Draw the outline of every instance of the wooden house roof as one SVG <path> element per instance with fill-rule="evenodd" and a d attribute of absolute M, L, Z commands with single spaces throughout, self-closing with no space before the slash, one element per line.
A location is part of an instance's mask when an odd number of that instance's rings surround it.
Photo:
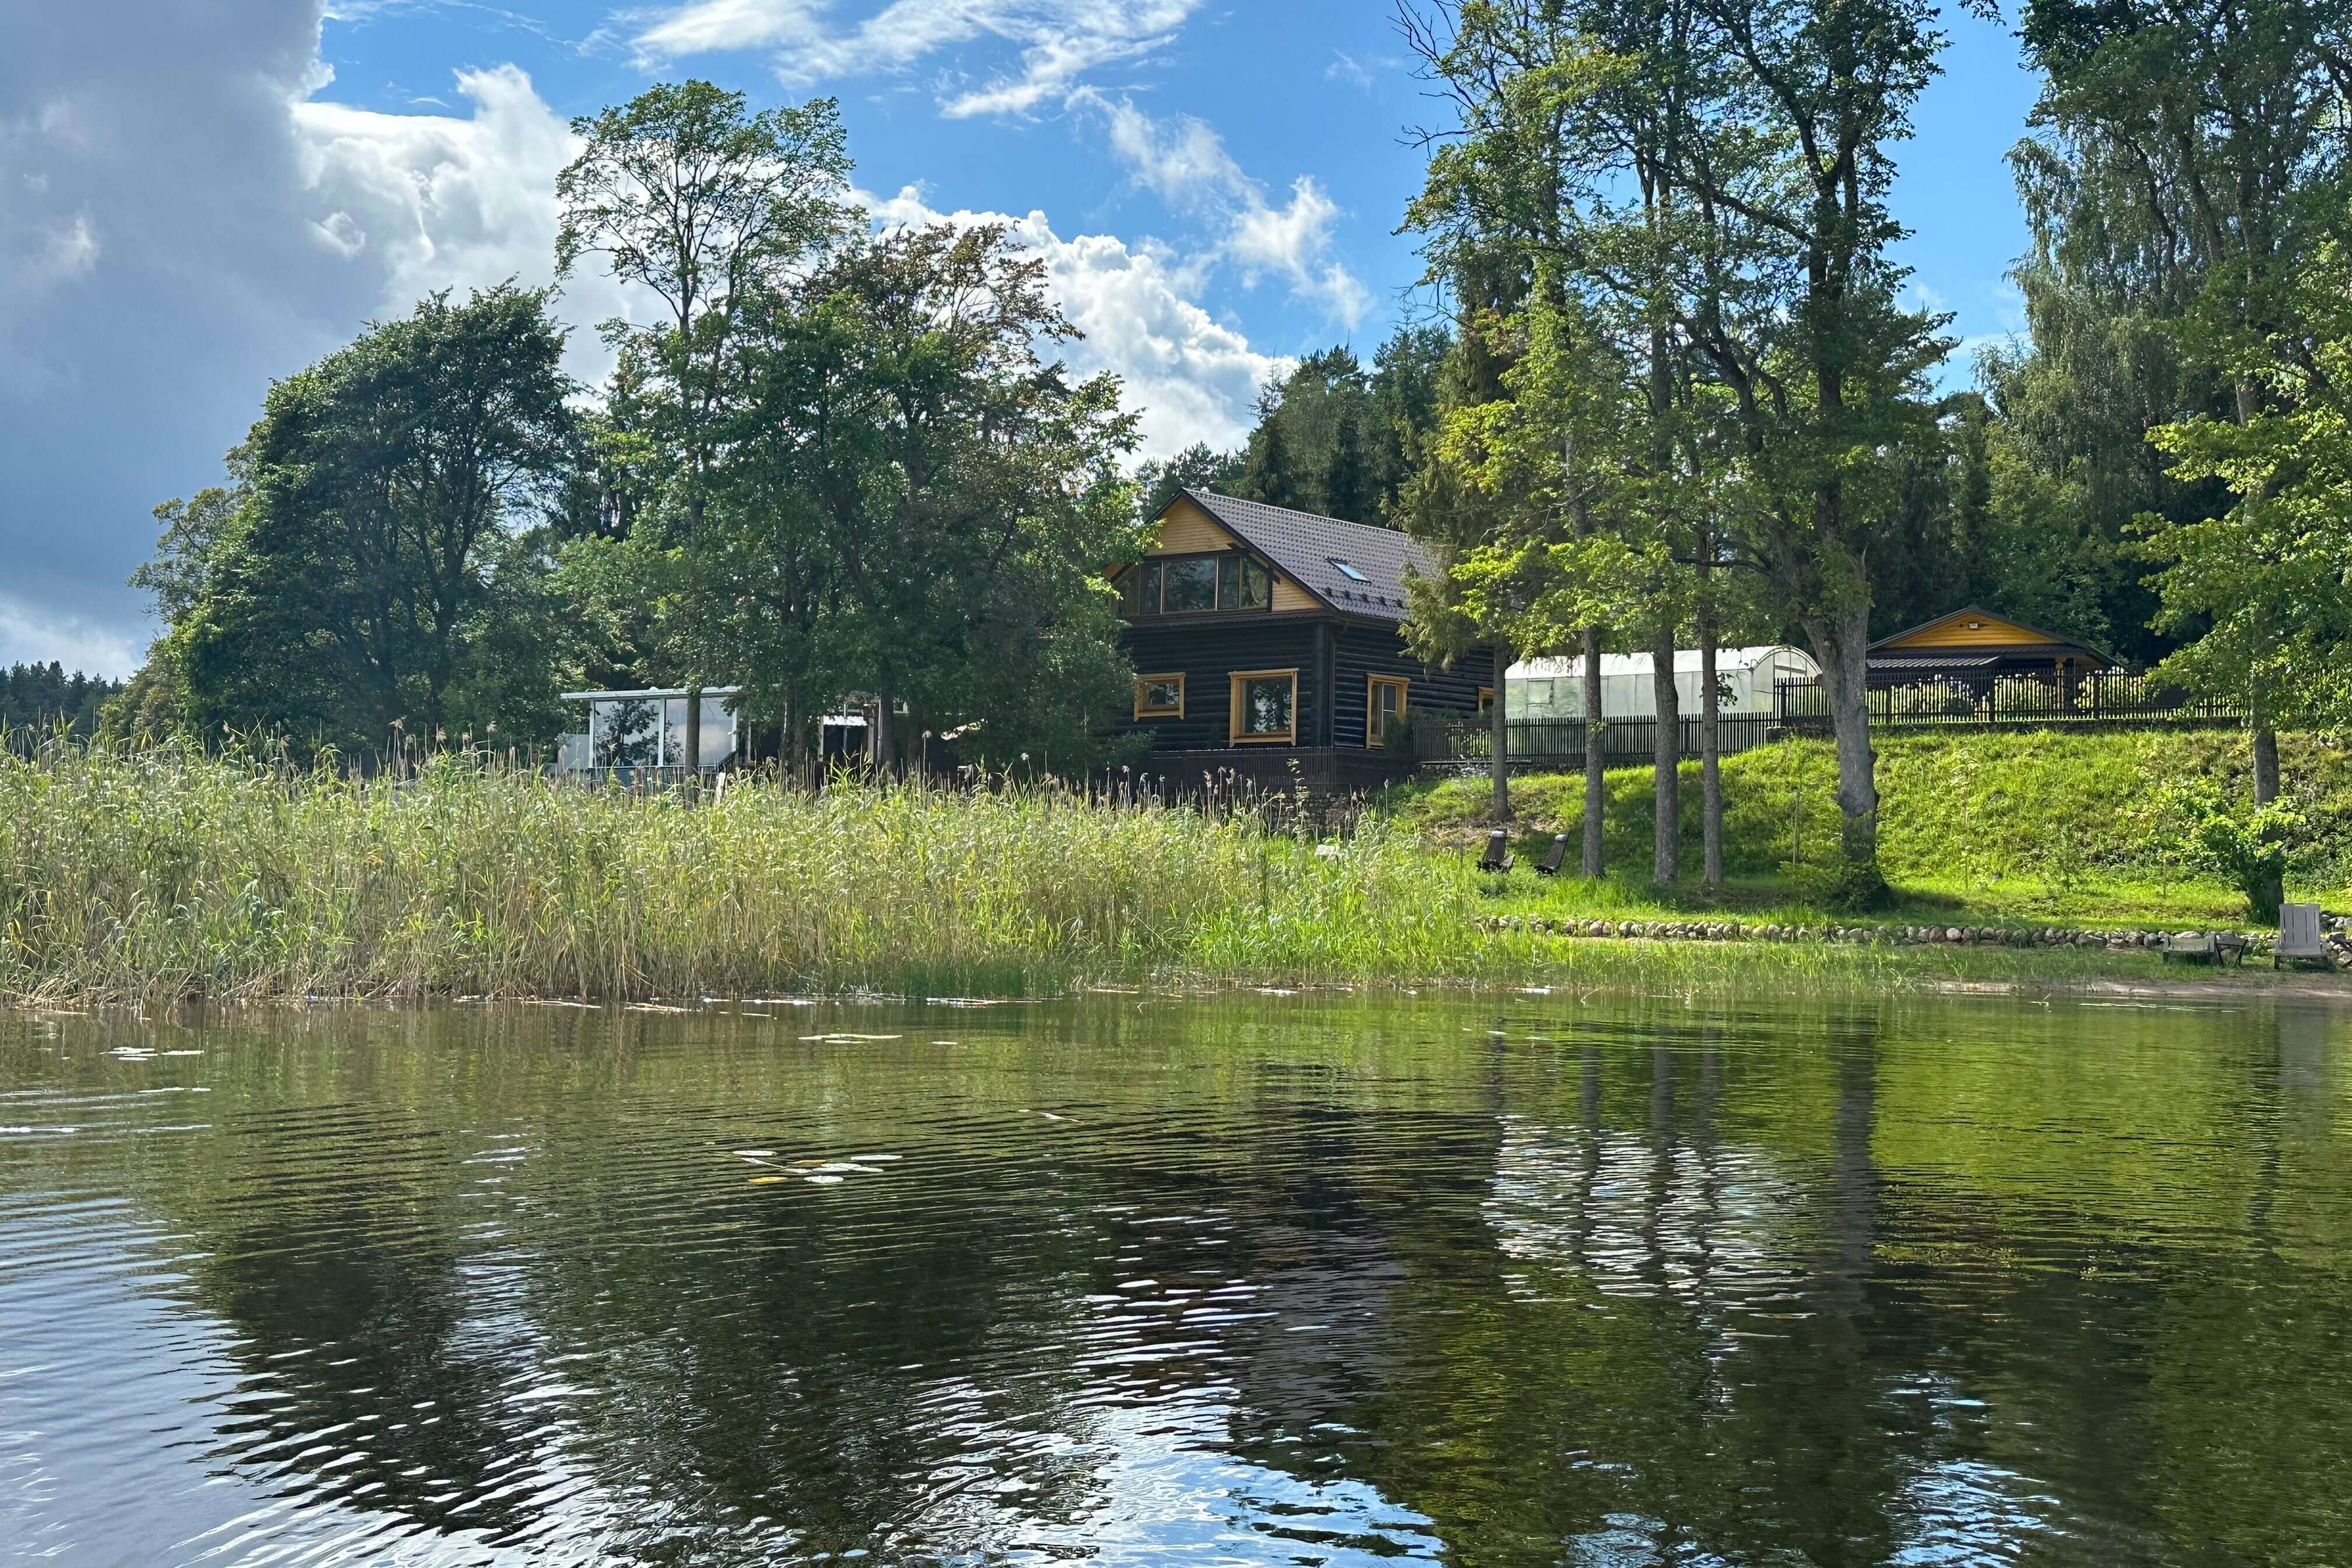
<path fill-rule="evenodd" d="M 1180 493 L 1324 605 L 1340 613 L 1397 622 L 1406 618 L 1405 576 L 1408 571 L 1427 574 L 1434 571 L 1433 558 L 1424 547 L 1400 531 L 1353 522 L 1188 488 Z"/>

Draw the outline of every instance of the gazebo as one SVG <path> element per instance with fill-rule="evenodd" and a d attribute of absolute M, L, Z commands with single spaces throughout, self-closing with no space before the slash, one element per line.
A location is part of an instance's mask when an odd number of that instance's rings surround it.
<path fill-rule="evenodd" d="M 2047 679 L 2070 699 L 2080 676 L 2110 668 L 2115 661 L 2100 649 L 1971 605 L 1879 640 L 1867 649 L 1867 678 L 1872 689 L 1886 689 L 1937 683 L 1966 688 L 1981 699 L 2002 678 L 2028 677 Z"/>

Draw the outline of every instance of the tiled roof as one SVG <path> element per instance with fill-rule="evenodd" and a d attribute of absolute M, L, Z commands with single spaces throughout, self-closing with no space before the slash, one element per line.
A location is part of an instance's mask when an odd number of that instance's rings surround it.
<path fill-rule="evenodd" d="M 1260 502 L 1188 489 L 1181 493 L 1334 610 L 1394 621 L 1406 618 L 1404 578 L 1408 567 L 1423 575 L 1435 574 L 1433 557 L 1415 541 L 1397 530 L 1350 522 Z M 1353 580 L 1334 563 L 1345 561 L 1366 580 Z"/>

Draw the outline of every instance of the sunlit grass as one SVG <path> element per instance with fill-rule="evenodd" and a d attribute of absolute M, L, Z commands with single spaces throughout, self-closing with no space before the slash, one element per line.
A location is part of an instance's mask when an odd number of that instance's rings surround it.
<path fill-rule="evenodd" d="M 1878 742 L 1882 865 L 1898 901 L 1875 918 L 1890 923 L 2015 924 L 2178 928 L 2242 923 L 2247 917 L 2243 895 L 2189 874 L 2172 852 L 2162 810 L 2167 785 L 2203 778 L 2242 795 L 2247 786 L 2246 741 L 2235 731 L 2110 731 L 2094 733 L 1971 732 L 1882 737 Z M 1835 849 L 1835 755 L 1825 742 L 1791 741 L 1725 758 L 1727 889 L 1713 898 L 1698 891 L 1699 798 L 1696 763 L 1685 764 L 1681 787 L 1684 886 L 1664 892 L 1649 884 L 1654 814 L 1650 768 L 1613 769 L 1608 776 L 1607 880 L 1519 885 L 1530 910 L 1641 920 L 1717 910 L 1757 921 L 1814 924 L 1833 915 L 1804 890 Z M 2352 874 L 2352 752 L 2336 738 L 2283 736 L 2286 792 L 2308 826 L 2290 877 L 2290 895 L 2344 908 Z M 1490 786 L 1482 776 L 1405 786 L 1381 803 L 1386 814 L 1436 843 L 1466 847 L 1486 830 Z M 1513 781 L 1514 836 L 1523 862 L 1538 858 L 1554 831 L 1581 832 L 1581 773 L 1536 773 Z"/>

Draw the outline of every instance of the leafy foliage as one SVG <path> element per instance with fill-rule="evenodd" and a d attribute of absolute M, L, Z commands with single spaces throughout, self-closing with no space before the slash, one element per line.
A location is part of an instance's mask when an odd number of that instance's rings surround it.
<path fill-rule="evenodd" d="M 500 286 L 457 304 L 440 293 L 269 391 L 263 416 L 229 461 L 236 484 L 156 509 L 164 528 L 157 558 L 134 576 L 172 620 L 121 720 L 152 732 L 280 731 L 305 747 L 380 748 L 397 729 L 416 736 L 503 730 L 523 742 L 551 734 L 557 722 L 551 640 L 558 619 L 533 532 L 558 488 L 573 427 L 561 361 L 564 333 L 548 317 L 545 293 Z"/>
<path fill-rule="evenodd" d="M 1401 493 L 1413 472 L 1415 447 L 1436 420 L 1439 375 L 1453 340 L 1444 327 L 1424 325 L 1402 328 L 1380 348 L 1370 369 L 1345 344 L 1310 354 L 1259 395 L 1256 424 L 1241 451 L 1221 454 L 1200 443 L 1164 461 L 1147 462 L 1139 472 L 1139 514 L 1155 518 L 1181 488 L 1198 488 L 1368 524 L 1396 524 Z"/>

